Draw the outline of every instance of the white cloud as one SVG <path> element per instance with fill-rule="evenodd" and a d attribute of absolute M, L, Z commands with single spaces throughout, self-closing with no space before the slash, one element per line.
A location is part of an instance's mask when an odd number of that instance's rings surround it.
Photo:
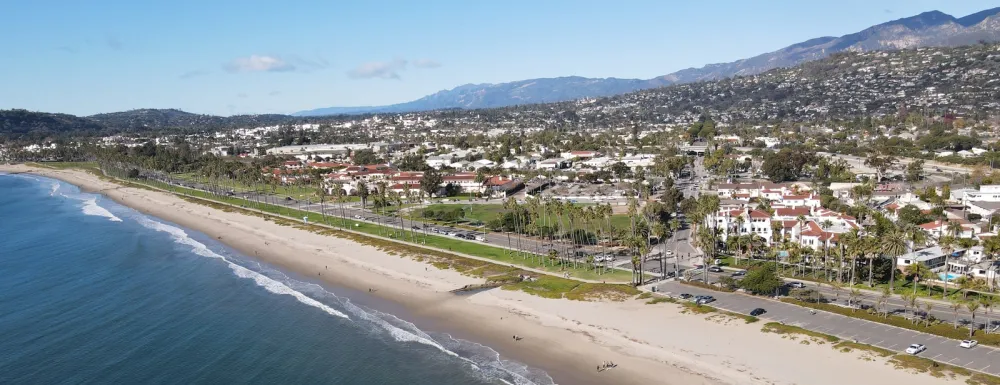
<path fill-rule="evenodd" d="M 413 66 L 419 68 L 437 68 L 443 66 L 440 62 L 430 59 L 417 59 L 413 61 Z"/>
<path fill-rule="evenodd" d="M 226 71 L 231 73 L 252 72 L 283 72 L 295 70 L 295 66 L 285 61 L 278 57 L 262 55 L 252 55 L 248 57 L 237 58 L 223 66 Z"/>
<path fill-rule="evenodd" d="M 395 60 L 384 62 L 371 62 L 365 63 L 349 71 L 348 76 L 355 79 L 373 78 L 392 79 L 400 79 L 399 72 L 404 71 L 407 65 L 407 61 L 400 58 L 393 59 Z"/>

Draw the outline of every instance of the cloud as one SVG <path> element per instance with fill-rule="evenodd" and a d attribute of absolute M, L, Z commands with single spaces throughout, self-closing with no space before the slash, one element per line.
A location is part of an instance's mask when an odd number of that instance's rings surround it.
<path fill-rule="evenodd" d="M 206 75 L 210 74 L 209 73 L 208 71 L 198 70 L 192 70 L 194 71 L 189 71 L 184 73 L 179 76 L 180 79 L 189 79 Z"/>
<path fill-rule="evenodd" d="M 889 9 L 883 9 L 883 11 L 884 13 L 889 14 L 893 13 L 893 11 Z"/>
<path fill-rule="evenodd" d="M 105 37 L 105 42 L 107 46 L 114 50 L 121 50 L 123 49 L 123 45 L 115 36 L 109 35 Z"/>
<path fill-rule="evenodd" d="M 431 59 L 417 59 L 412 62 L 414 67 L 419 68 L 426 68 L 428 69 L 441 67 L 443 65 L 439 62 Z"/>
<path fill-rule="evenodd" d="M 56 48 L 56 50 L 58 50 L 66 53 L 73 54 L 77 53 L 77 49 L 71 46 L 64 45 Z"/>
<path fill-rule="evenodd" d="M 242 93 L 238 93 L 237 96 L 239 98 L 246 98 L 249 96 L 245 93 L 241 92 Z"/>
<path fill-rule="evenodd" d="M 231 73 L 260 72 L 286 72 L 295 70 L 297 68 L 292 64 L 285 61 L 278 57 L 263 55 L 252 55 L 248 57 L 237 58 L 222 66 L 224 70 Z"/>
<path fill-rule="evenodd" d="M 272 91 L 268 93 L 268 96 L 277 96 L 281 94 L 281 92 L 279 91 Z"/>
<path fill-rule="evenodd" d="M 382 79 L 401 79 L 399 72 L 405 70 L 407 63 L 406 59 L 398 58 L 391 61 L 381 62 L 371 62 L 365 63 L 347 72 L 349 77 L 355 79 L 381 78 Z"/>

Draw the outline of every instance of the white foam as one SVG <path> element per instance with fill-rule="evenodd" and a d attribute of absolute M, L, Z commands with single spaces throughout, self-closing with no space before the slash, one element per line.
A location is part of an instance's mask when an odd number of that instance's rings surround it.
<path fill-rule="evenodd" d="M 463 356 L 447 348 L 436 341 L 430 336 L 409 322 L 398 318 L 393 315 L 372 310 L 365 310 L 345 299 L 345 306 L 352 315 L 368 321 L 378 326 L 399 342 L 416 342 L 436 348 L 448 355 L 455 357 L 467 363 L 474 369 L 492 379 L 496 379 L 509 385 L 537 385 L 533 381 L 500 365 L 496 365 L 489 362 L 480 362 Z M 499 353 L 482 345 L 476 344 L 477 346 L 488 349 L 494 356 L 495 363 L 500 364 Z M 500 376 L 507 375 L 513 379 L 513 384 Z M 460 343 L 460 341 L 452 339 L 455 343 Z M 401 325 L 397 326 L 393 323 Z"/>
<path fill-rule="evenodd" d="M 123 221 L 106 209 L 98 205 L 96 201 L 98 197 L 94 196 L 84 200 L 84 204 L 82 208 L 83 213 L 87 215 L 98 216 L 108 218 L 110 221 L 119 222 Z"/>
<path fill-rule="evenodd" d="M 224 257 L 212 251 L 205 245 L 191 238 L 182 229 L 151 220 L 143 216 L 139 216 L 139 223 L 148 228 L 167 233 L 178 243 L 191 246 L 193 252 L 201 256 L 221 259 L 226 262 L 228 266 L 238 277 L 250 279 L 263 288 L 272 293 L 283 295 L 290 295 L 300 302 L 309 306 L 315 307 L 331 315 L 344 318 L 351 319 L 347 315 L 299 292 L 278 281 L 234 263 Z"/>
<path fill-rule="evenodd" d="M 59 188 L 60 186 L 58 182 L 53 182 L 49 196 L 54 196 Z"/>

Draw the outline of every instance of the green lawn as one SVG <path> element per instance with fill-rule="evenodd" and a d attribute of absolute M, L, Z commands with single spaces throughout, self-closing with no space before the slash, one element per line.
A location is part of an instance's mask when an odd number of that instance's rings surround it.
<path fill-rule="evenodd" d="M 588 268 L 585 263 L 579 263 L 575 268 L 573 262 L 553 261 L 541 256 L 514 252 L 503 248 L 452 238 L 400 230 L 375 224 L 328 216 L 324 218 L 320 214 L 274 205 L 249 201 L 234 197 L 218 196 L 207 192 L 174 186 L 154 181 L 141 182 L 169 191 L 198 198 L 252 208 L 265 212 L 300 219 L 304 218 L 311 223 L 321 223 L 332 226 L 344 227 L 363 233 L 414 242 L 446 250 L 489 259 L 499 263 L 517 265 L 546 271 L 555 274 L 568 273 L 573 277 L 614 282 L 630 282 L 632 273 L 626 271 L 613 270 L 601 275 L 596 270 Z"/>

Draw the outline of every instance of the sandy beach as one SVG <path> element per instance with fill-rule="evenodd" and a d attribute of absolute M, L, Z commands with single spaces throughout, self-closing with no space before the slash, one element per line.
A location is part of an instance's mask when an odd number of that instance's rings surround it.
<path fill-rule="evenodd" d="M 260 217 L 227 212 L 192 203 L 170 194 L 116 185 L 82 171 L 42 169 L 0 165 L 1 172 L 26 172 L 56 178 L 106 196 L 137 210 L 206 233 L 247 255 L 300 274 L 358 290 L 376 289 L 373 295 L 398 303 L 421 317 L 430 319 L 463 337 L 491 346 L 503 355 L 549 372 L 559 384 L 830 384 L 854 383 L 922 385 L 956 382 L 896 369 L 882 358 L 873 358 L 858 352 L 844 353 L 831 348 L 829 344 L 803 343 L 803 339 L 760 332 L 763 323 L 746 324 L 742 319 L 684 313 L 681 307 L 668 303 L 648 305 L 640 299 L 621 302 L 588 302 L 542 298 L 519 292 L 494 289 L 470 295 L 455 296 L 447 291 L 482 280 L 389 253 L 339 237 L 325 236 L 268 221 Z M 609 359 L 619 365 L 614 369 L 598 373 L 596 367 Z M 520 341 L 511 341 L 514 334 L 525 337 Z"/>

